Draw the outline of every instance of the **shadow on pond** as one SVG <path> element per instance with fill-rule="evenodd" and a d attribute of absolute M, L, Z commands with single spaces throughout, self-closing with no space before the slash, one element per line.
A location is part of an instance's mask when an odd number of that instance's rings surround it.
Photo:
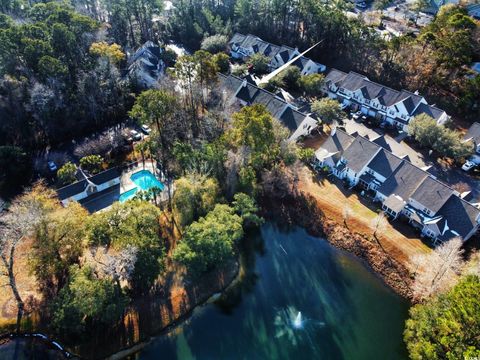
<path fill-rule="evenodd" d="M 331 359 L 368 359 L 377 358 L 402 359 L 406 357 L 402 341 L 403 324 L 408 304 L 391 291 L 356 258 L 331 246 L 324 240 L 310 236 L 301 228 L 286 228 L 268 222 L 259 231 L 246 237 L 241 250 L 241 280 L 231 287 L 214 303 L 203 307 L 186 323 L 165 336 L 158 337 L 134 358 L 145 360 L 155 359 L 161 354 L 163 358 L 180 359 L 206 359 L 217 358 L 240 359 L 310 359 L 314 358 Z"/>
<path fill-rule="evenodd" d="M 131 359 L 151 360 L 160 358 L 169 359 L 336 359 L 405 359 L 406 354 L 402 339 L 403 325 L 407 314 L 408 304 L 384 285 L 361 261 L 349 254 L 334 248 L 324 240 L 308 235 L 301 227 L 290 228 L 267 222 L 261 229 L 247 234 L 240 247 L 240 279 L 231 286 L 214 302 L 198 308 L 184 323 L 155 339 Z M 189 304 L 199 300 L 199 286 L 189 288 L 170 288 L 170 294 L 157 293 L 135 301 L 120 327 L 103 330 L 91 335 L 90 342 L 82 345 L 80 351 L 86 358 L 97 358 L 101 355 L 137 342 L 161 331 L 164 325 L 172 321 L 172 314 L 185 312 Z M 217 273 L 201 281 L 212 286 L 229 282 Z"/>

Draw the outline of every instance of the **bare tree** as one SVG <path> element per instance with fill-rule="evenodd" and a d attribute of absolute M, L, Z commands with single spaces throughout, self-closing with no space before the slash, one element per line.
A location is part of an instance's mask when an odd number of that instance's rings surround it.
<path fill-rule="evenodd" d="M 415 264 L 416 268 L 415 278 L 413 287 L 414 295 L 419 299 L 425 299 L 436 293 L 445 291 L 455 284 L 456 280 L 464 265 L 462 257 L 463 250 L 461 248 L 463 241 L 459 238 L 455 238 L 444 243 L 428 254 L 417 255 L 412 258 L 412 262 Z"/>
<path fill-rule="evenodd" d="M 348 229 L 348 219 L 349 219 L 351 214 L 351 210 L 347 202 L 344 207 L 343 212 L 343 219 L 345 227 Z"/>
<path fill-rule="evenodd" d="M 135 269 L 135 265 L 137 260 L 138 250 L 136 246 L 129 245 L 116 254 L 109 254 L 106 248 L 103 249 L 101 259 L 97 256 L 98 252 L 97 248 L 92 253 L 94 259 L 97 264 L 96 271 L 104 274 L 102 275 L 112 278 L 120 287 L 120 282 L 125 281 L 129 282 Z"/>
<path fill-rule="evenodd" d="M 379 241 L 377 235 L 378 231 L 381 231 L 385 229 L 386 225 L 386 218 L 384 213 L 382 212 L 381 212 L 373 219 L 372 223 L 372 227 L 374 231 L 373 233 L 373 237 L 378 241 Z"/>
<path fill-rule="evenodd" d="M 238 181 L 238 174 L 241 168 L 246 165 L 250 156 L 251 151 L 247 146 L 242 146 L 235 152 L 230 150 L 227 154 L 227 158 L 225 162 L 226 174 L 226 187 L 227 193 L 232 197 L 237 187 Z"/>
<path fill-rule="evenodd" d="M 3 286 L 9 286 L 17 304 L 17 317 L 16 330 L 19 332 L 25 305 L 18 288 L 15 271 L 16 250 L 31 232 L 41 219 L 42 210 L 39 203 L 25 196 L 23 196 L 14 201 L 7 213 L 0 218 L 0 256 L 1 264 L 3 268 L 0 275 L 7 278 L 7 283 Z"/>

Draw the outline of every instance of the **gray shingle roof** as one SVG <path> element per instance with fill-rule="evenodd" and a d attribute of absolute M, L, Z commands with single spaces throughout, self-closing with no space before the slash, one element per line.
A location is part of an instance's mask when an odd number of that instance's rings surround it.
<path fill-rule="evenodd" d="M 261 90 L 257 87 L 251 84 L 247 83 L 247 85 L 242 87 L 241 88 L 238 92 L 236 96 L 237 98 L 242 100 L 248 103 L 248 104 L 252 104 L 257 92 Z"/>
<path fill-rule="evenodd" d="M 253 103 L 263 104 L 272 115 L 273 116 L 278 119 L 287 105 L 287 103 L 277 97 L 273 94 L 263 89 L 259 89 L 259 90 L 255 95 L 254 100 L 253 98 Z"/>
<path fill-rule="evenodd" d="M 219 76 L 219 86 L 224 89 L 231 93 L 235 94 L 241 85 L 242 85 L 243 81 L 242 79 L 233 75 L 226 76 L 226 75 L 220 73 Z"/>
<path fill-rule="evenodd" d="M 330 136 L 324 143 L 322 147 L 326 149 L 330 152 L 343 151 L 355 140 L 354 136 L 350 135 L 343 130 L 337 129 L 334 135 Z"/>
<path fill-rule="evenodd" d="M 397 196 L 393 194 L 385 198 L 384 205 L 398 214 L 403 208 L 405 204 L 403 200 Z"/>
<path fill-rule="evenodd" d="M 445 112 L 442 110 L 427 104 L 422 103 L 418 105 L 417 109 L 413 112 L 412 116 L 415 116 L 421 114 L 425 114 L 431 117 L 436 120 L 438 120 Z"/>
<path fill-rule="evenodd" d="M 391 153 L 387 151 L 382 148 L 368 164 L 368 167 L 372 170 L 385 177 L 388 178 L 402 162 L 402 160 Z"/>
<path fill-rule="evenodd" d="M 361 88 L 365 85 L 365 80 L 367 79 L 365 76 L 358 74 L 354 72 L 349 72 L 348 74 L 343 80 L 340 86 L 345 89 L 353 92 Z"/>
<path fill-rule="evenodd" d="M 230 46 L 234 45 L 239 46 L 242 44 L 246 37 L 245 35 L 239 33 L 235 33 L 229 42 Z"/>
<path fill-rule="evenodd" d="M 398 102 L 402 102 L 407 110 L 409 114 L 412 114 L 413 112 L 420 103 L 422 101 L 423 97 L 420 96 L 411 92 L 404 90 L 402 90 L 399 95 L 396 101 L 398 104 Z"/>
<path fill-rule="evenodd" d="M 476 220 L 480 213 L 480 210 L 475 207 L 471 204 L 454 195 L 452 195 L 438 212 L 445 217 L 449 228 L 457 233 L 464 239 L 476 225 Z"/>
<path fill-rule="evenodd" d="M 115 167 L 104 171 L 97 174 L 89 178 L 90 181 L 97 185 L 99 185 L 107 182 L 113 179 L 117 178 L 121 176 L 121 172 L 119 168 Z"/>
<path fill-rule="evenodd" d="M 61 188 L 57 190 L 57 193 L 60 200 L 64 200 L 69 198 L 84 191 L 89 183 L 85 180 L 81 180 L 74 183 Z"/>
<path fill-rule="evenodd" d="M 411 164 L 410 162 L 403 160 L 401 164 L 397 167 L 391 176 L 387 178 L 385 182 L 379 187 L 378 192 L 388 197 L 392 194 L 398 195 L 406 201 L 410 198 L 410 197 L 421 183 L 428 175 L 426 172 Z"/>
<path fill-rule="evenodd" d="M 61 188 L 57 190 L 57 194 L 60 200 L 65 200 L 84 191 L 88 185 L 88 180 L 82 180 L 74 183 Z M 121 170 L 117 167 L 115 167 L 99 173 L 87 179 L 96 185 L 100 185 L 121 176 Z"/>
<path fill-rule="evenodd" d="M 383 88 L 378 98 L 380 103 L 385 106 L 390 106 L 394 104 L 399 95 L 399 92 L 395 90 L 391 89 L 387 87 L 383 87 Z"/>
<path fill-rule="evenodd" d="M 347 73 L 341 71 L 336 69 L 331 69 L 327 74 L 325 77 L 325 82 L 328 86 L 328 84 L 333 84 L 337 86 L 340 83 L 344 80 L 347 75 Z"/>
<path fill-rule="evenodd" d="M 249 105 L 256 104 L 260 104 L 264 105 L 271 115 L 277 119 L 292 132 L 296 130 L 300 124 L 306 117 L 307 115 L 294 109 L 287 107 L 287 103 L 274 94 L 259 88 L 255 85 L 247 82 L 245 86 L 243 80 L 232 75 L 227 76 L 220 74 L 219 86 L 223 86 L 229 89 L 234 93 L 236 93 L 236 98 L 244 101 Z"/>
<path fill-rule="evenodd" d="M 363 87 L 361 87 L 361 91 L 363 95 L 364 98 L 372 100 L 378 98 L 383 92 L 384 87 L 382 85 L 372 82 L 368 80 L 364 80 L 363 85 Z"/>
<path fill-rule="evenodd" d="M 345 151 L 343 155 L 344 158 L 347 162 L 347 166 L 351 169 L 356 173 L 360 172 L 371 160 L 375 155 L 377 151 L 382 147 L 372 142 L 361 136 L 357 136 L 351 144 Z"/>
<path fill-rule="evenodd" d="M 282 113 L 282 114 L 279 119 L 282 124 L 292 132 L 296 130 L 303 120 L 305 119 L 306 115 L 299 112 L 289 107 Z"/>
<path fill-rule="evenodd" d="M 296 66 L 302 71 L 308 62 L 310 60 L 304 57 L 302 57 L 296 60 L 296 61 L 292 63 L 292 65 Z"/>
<path fill-rule="evenodd" d="M 431 177 L 427 177 L 418 187 L 415 192 L 411 196 L 411 198 L 431 210 L 436 214 L 453 193 L 453 190 L 446 185 L 436 180 Z"/>
<path fill-rule="evenodd" d="M 471 125 L 464 137 L 464 140 L 473 140 L 476 144 L 480 143 L 480 123 L 476 122 Z"/>

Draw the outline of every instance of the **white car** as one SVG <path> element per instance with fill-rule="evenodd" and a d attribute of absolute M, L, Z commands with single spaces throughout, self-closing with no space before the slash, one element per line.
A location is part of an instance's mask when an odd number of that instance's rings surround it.
<path fill-rule="evenodd" d="M 141 134 L 135 130 L 130 130 L 130 136 L 131 136 L 133 140 L 138 141 L 142 139 Z"/>
<path fill-rule="evenodd" d="M 144 125 L 141 126 L 141 128 L 142 132 L 143 132 L 147 135 L 149 135 L 151 132 L 152 131 L 150 127 L 149 126 L 144 124 Z"/>
<path fill-rule="evenodd" d="M 476 164 L 468 160 L 463 164 L 462 169 L 462 170 L 467 171 L 469 171 L 476 166 Z"/>
<path fill-rule="evenodd" d="M 55 172 L 57 170 L 57 166 L 54 161 L 48 161 L 48 167 L 51 172 Z"/>

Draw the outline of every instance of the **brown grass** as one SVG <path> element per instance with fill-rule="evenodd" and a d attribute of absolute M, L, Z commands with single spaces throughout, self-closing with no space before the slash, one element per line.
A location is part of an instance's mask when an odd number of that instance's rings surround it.
<path fill-rule="evenodd" d="M 299 190 L 314 197 L 318 203 L 319 206 L 328 218 L 339 224 L 344 224 L 344 215 L 346 206 L 350 210 L 350 214 L 346 222 L 347 226 L 350 231 L 368 235 L 372 235 L 374 230 L 372 224 L 378 213 L 376 206 L 355 192 L 344 188 L 342 182 L 337 180 L 333 182 L 323 177 L 318 177 L 305 167 L 301 173 L 299 185 Z M 430 248 L 418 238 L 412 228 L 395 220 L 396 221 L 386 223 L 382 230 L 377 233 L 382 246 L 390 256 L 408 268 L 412 268 L 410 259 L 414 255 L 430 251 Z"/>

